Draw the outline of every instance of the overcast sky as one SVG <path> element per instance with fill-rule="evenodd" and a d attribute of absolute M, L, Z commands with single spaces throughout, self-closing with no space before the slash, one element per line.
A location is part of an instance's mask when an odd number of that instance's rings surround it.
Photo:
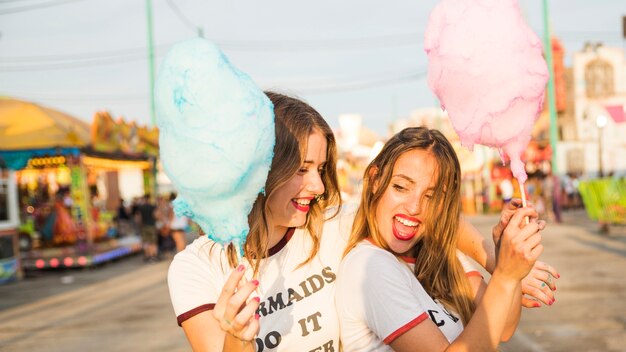
<path fill-rule="evenodd" d="M 246 1 L 154 0 L 152 7 L 157 70 L 166 51 L 173 43 L 196 36 L 200 27 L 206 38 L 216 42 L 236 66 L 250 75 L 264 89 L 273 89 L 302 97 L 320 111 L 334 128 L 338 125 L 337 116 L 342 113 L 358 113 L 364 116 L 364 124 L 380 134 L 386 134 L 388 123 L 395 118 L 407 116 L 414 108 L 436 105 L 436 101 L 426 84 L 426 56 L 423 50 L 423 34 L 430 11 L 437 0 L 376 1 L 368 0 L 322 0 L 310 1 L 284 0 Z M 121 116 L 142 124 L 151 124 L 148 81 L 146 0 L 0 0 L 0 94 L 33 101 L 68 113 L 90 122 L 95 111 L 108 110 L 114 117 Z M 622 16 L 626 15 L 626 2 L 622 0 L 551 0 L 550 5 L 552 32 L 564 42 L 568 56 L 580 49 L 585 40 L 601 41 L 610 46 L 626 47 L 622 34 Z M 527 21 L 539 36 L 543 37 L 542 0 L 519 0 Z"/>

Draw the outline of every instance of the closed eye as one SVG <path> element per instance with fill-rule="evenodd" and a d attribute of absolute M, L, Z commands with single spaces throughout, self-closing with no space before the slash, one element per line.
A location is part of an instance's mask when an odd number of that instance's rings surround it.
<path fill-rule="evenodd" d="M 407 190 L 408 189 L 398 184 L 392 184 L 392 186 L 396 191 L 401 192 L 406 192 Z"/>

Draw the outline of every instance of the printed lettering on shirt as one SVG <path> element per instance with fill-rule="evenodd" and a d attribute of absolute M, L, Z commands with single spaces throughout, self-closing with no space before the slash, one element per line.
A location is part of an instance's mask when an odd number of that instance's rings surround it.
<path fill-rule="evenodd" d="M 445 321 L 442 319 L 438 319 L 436 316 L 436 314 L 440 313 L 436 310 L 428 310 L 429 315 L 431 320 L 435 323 L 437 327 L 441 327 L 441 326 L 445 325 Z"/>
<path fill-rule="evenodd" d="M 295 287 L 287 288 L 287 290 L 270 296 L 260 303 L 257 313 L 264 317 L 274 313 L 303 300 L 322 290 L 326 284 L 335 281 L 336 275 L 330 267 L 324 267 L 320 274 L 314 274 L 302 281 Z M 301 336 L 307 336 L 323 329 L 321 322 L 322 313 L 318 311 L 296 320 L 301 331 Z M 272 331 L 263 336 L 256 337 L 257 352 L 261 352 L 265 350 L 270 350 L 278 347 L 282 339 L 281 334 L 277 331 Z M 335 352 L 334 341 L 331 340 L 310 351 Z"/>
<path fill-rule="evenodd" d="M 441 308 L 446 315 L 455 323 L 457 323 L 459 320 L 459 318 L 455 316 L 451 313 L 444 307 L 442 306 Z"/>
<path fill-rule="evenodd" d="M 334 341 L 332 340 L 329 341 L 321 346 L 320 346 L 308 352 L 335 352 L 334 345 L 333 346 Z"/>
<path fill-rule="evenodd" d="M 441 314 L 445 314 L 453 323 L 457 323 L 459 320 L 459 318 L 455 316 L 445 309 L 445 307 L 441 306 L 440 305 L 441 312 L 437 310 L 428 310 L 428 313 L 431 319 L 437 326 L 438 327 L 445 325 L 446 321 L 444 321 L 446 320 L 441 318 Z"/>
<path fill-rule="evenodd" d="M 323 289 L 326 283 L 330 283 L 336 280 L 336 275 L 329 266 L 321 270 L 321 274 L 315 274 L 302 281 L 296 288 L 288 288 L 284 296 L 282 291 L 276 294 L 267 298 L 267 301 L 261 302 L 257 312 L 262 316 L 266 316 L 302 300 Z M 288 299 L 286 305 L 283 297 Z"/>
<path fill-rule="evenodd" d="M 262 352 L 265 348 L 266 347 L 270 349 L 276 348 L 280 343 L 282 339 L 282 337 L 278 331 L 271 331 L 263 339 L 256 337 L 257 352 Z"/>
<path fill-rule="evenodd" d="M 298 321 L 302 330 L 302 335 L 303 337 L 309 335 L 309 329 L 307 328 L 307 324 L 312 325 L 312 331 L 317 331 L 321 329 L 321 328 L 318 322 L 318 318 L 322 316 L 320 312 L 316 312 L 305 319 L 302 319 Z"/>

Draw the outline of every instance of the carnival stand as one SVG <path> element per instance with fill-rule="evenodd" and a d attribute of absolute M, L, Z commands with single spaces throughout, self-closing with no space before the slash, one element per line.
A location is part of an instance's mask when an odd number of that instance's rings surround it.
<path fill-rule="evenodd" d="M 19 253 L 17 229 L 19 225 L 17 203 L 17 189 L 14 176 L 14 171 L 7 169 L 0 159 L 0 284 L 20 279 L 23 274 L 19 258 Z"/>
<path fill-rule="evenodd" d="M 144 173 L 151 175 L 154 157 L 143 155 L 129 155 L 122 153 L 98 151 L 92 142 L 97 133 L 86 123 L 63 113 L 34 104 L 14 99 L 0 99 L 0 120 L 5 128 L 0 133 L 0 158 L 12 174 L 10 178 L 17 189 L 17 196 L 11 200 L 11 206 L 17 209 L 18 217 L 19 248 L 21 265 L 25 270 L 70 267 L 83 267 L 97 264 L 139 251 L 141 247 L 140 239 L 136 232 L 128 231 L 122 235 L 119 231 L 115 216 L 120 197 L 119 172 L 138 174 L 141 182 L 133 187 L 143 194 Z M 121 134 L 111 136 L 120 140 Z M 94 122 L 94 128 L 98 129 L 98 124 Z"/>

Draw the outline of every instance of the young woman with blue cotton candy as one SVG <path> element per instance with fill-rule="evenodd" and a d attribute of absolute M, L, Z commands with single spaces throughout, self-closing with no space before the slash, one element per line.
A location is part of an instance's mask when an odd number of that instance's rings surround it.
<path fill-rule="evenodd" d="M 264 194 L 259 195 L 249 216 L 250 232 L 244 247 L 244 259 L 235 271 L 230 268 L 237 266 L 234 248 L 229 247 L 225 250 L 204 236 L 199 238 L 176 257 L 171 266 L 168 277 L 172 299 L 178 318 L 193 348 L 199 350 L 230 350 L 244 346 L 238 341 L 227 347 L 223 344 L 233 337 L 250 341 L 259 329 L 255 343 L 257 351 L 275 348 L 288 351 L 322 348 L 338 350 L 338 323 L 334 306 L 332 285 L 343 247 L 337 238 L 323 230 L 324 221 L 338 212 L 325 213 L 325 209 L 332 207 L 339 210 L 340 200 L 336 170 L 336 146 L 332 130 L 319 114 L 313 108 L 299 100 L 274 93 L 267 93 L 274 105 L 276 136 L 273 161 L 266 181 Z M 250 276 L 260 273 L 259 281 L 240 282 L 247 271 Z"/>
<path fill-rule="evenodd" d="M 194 350 L 210 351 L 265 350 L 297 351 L 304 350 L 339 351 L 339 323 L 334 304 L 334 286 L 336 274 L 352 223 L 352 213 L 342 211 L 336 171 L 336 143 L 331 129 L 318 112 L 300 100 L 275 93 L 261 93 L 246 75 L 232 67 L 218 49 L 203 40 L 197 39 L 187 46 L 172 49 L 164 65 L 157 87 L 160 115 L 181 116 L 176 122 L 166 123 L 160 116 L 162 160 L 179 193 L 175 208 L 200 224 L 206 234 L 196 240 L 174 258 L 168 276 L 171 298 L 177 318 Z M 466 249 L 484 265 L 493 254 L 483 248 L 483 238 L 475 232 L 465 231 L 462 237 Z M 237 130 L 249 127 L 268 129 L 270 124 L 264 121 L 269 106 L 273 116 L 272 125 L 275 141 L 259 143 L 268 134 L 242 134 Z M 267 161 L 267 145 L 272 147 L 271 163 L 254 165 L 256 159 Z M 231 71 L 213 73 L 207 66 Z M 222 104 L 235 104 L 235 111 L 224 108 Z M 245 153 L 241 151 L 241 143 L 251 146 Z M 254 159 L 246 156 L 251 152 L 260 152 Z M 241 196 L 234 190 L 249 190 Z M 255 172 L 246 172 L 250 167 L 259 169 Z"/>

